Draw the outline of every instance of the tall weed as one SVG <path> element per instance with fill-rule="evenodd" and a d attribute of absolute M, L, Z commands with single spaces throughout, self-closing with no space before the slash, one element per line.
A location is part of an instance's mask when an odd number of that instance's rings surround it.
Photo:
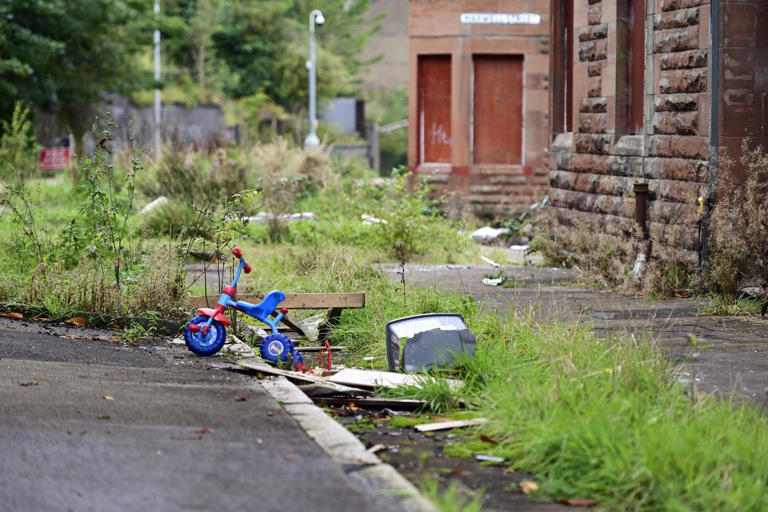
<path fill-rule="evenodd" d="M 768 302 L 768 221 L 768 157 L 763 147 L 750 148 L 749 143 L 746 139 L 742 144 L 739 161 L 744 171 L 743 180 L 738 180 L 734 174 L 736 162 L 726 154 L 720 154 L 717 194 L 710 221 L 712 248 L 709 277 L 712 286 L 731 299 L 736 299 L 739 287 L 747 283 L 761 287 L 764 292 L 763 300 Z"/>

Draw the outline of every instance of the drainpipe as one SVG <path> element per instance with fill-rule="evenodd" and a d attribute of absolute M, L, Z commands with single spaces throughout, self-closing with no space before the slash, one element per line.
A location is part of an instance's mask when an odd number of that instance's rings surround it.
<path fill-rule="evenodd" d="M 635 182 L 633 188 L 635 199 L 635 220 L 639 227 L 642 233 L 642 238 L 636 259 L 633 269 L 633 275 L 636 280 L 641 280 L 645 271 L 646 263 L 651 254 L 652 245 L 647 224 L 647 211 L 648 183 Z"/>
<path fill-rule="evenodd" d="M 699 254 L 699 267 L 707 267 L 709 260 L 709 235 L 710 209 L 704 207 L 707 203 L 712 201 L 715 194 L 718 169 L 717 153 L 719 144 L 719 85 L 720 61 L 719 36 L 720 26 L 719 22 L 720 8 L 720 0 L 711 0 L 710 38 L 710 142 L 709 173 L 707 189 L 704 197 L 699 198 L 700 208 L 704 210 L 699 225 L 699 237 L 700 241 Z"/>

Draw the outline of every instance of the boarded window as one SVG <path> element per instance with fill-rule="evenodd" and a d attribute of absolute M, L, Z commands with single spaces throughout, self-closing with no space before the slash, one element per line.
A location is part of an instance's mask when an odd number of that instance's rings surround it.
<path fill-rule="evenodd" d="M 473 164 L 521 164 L 522 130 L 522 55 L 474 55 L 473 60 L 474 67 L 473 140 Z"/>
<path fill-rule="evenodd" d="M 628 44 L 629 48 L 628 85 L 629 93 L 628 116 L 628 134 L 642 134 L 643 128 L 643 107 L 645 60 L 645 0 L 632 0 L 630 3 L 629 40 Z"/>
<path fill-rule="evenodd" d="M 451 163 L 451 55 L 421 55 L 418 61 L 418 96 L 419 118 L 419 140 L 420 162 L 425 163 Z"/>

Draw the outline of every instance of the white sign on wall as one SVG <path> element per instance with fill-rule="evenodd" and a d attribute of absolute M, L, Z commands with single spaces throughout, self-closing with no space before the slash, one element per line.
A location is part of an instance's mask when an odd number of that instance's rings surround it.
<path fill-rule="evenodd" d="M 506 13 L 461 13 L 460 18 L 461 24 L 520 24 L 537 25 L 541 23 L 541 14 L 529 13 L 512 14 Z"/>

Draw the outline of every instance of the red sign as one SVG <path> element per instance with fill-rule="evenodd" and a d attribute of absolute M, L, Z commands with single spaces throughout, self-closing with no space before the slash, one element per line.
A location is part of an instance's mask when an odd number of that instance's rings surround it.
<path fill-rule="evenodd" d="M 70 148 L 59 147 L 57 148 L 48 148 L 40 151 L 38 157 L 38 162 L 40 170 L 45 171 L 51 171 L 65 169 L 69 166 L 71 159 Z"/>

